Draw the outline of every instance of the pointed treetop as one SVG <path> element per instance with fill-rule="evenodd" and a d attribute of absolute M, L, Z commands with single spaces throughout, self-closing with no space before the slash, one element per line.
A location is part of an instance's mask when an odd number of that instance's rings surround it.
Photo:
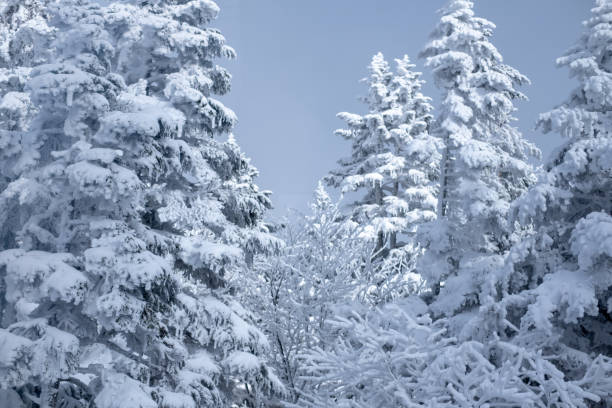
<path fill-rule="evenodd" d="M 324 185 L 324 181 L 319 179 L 317 187 L 315 190 L 314 195 L 314 201 L 313 205 L 317 206 L 318 207 L 326 205 L 330 203 L 331 203 L 331 199 Z"/>
<path fill-rule="evenodd" d="M 425 81 L 420 79 L 423 73 L 413 70 L 417 66 L 411 63 L 411 61 L 408 55 L 404 55 L 401 59 L 395 59 L 397 75 L 395 77 L 393 81 L 393 91 L 400 94 L 400 102 L 405 103 L 407 95 L 402 95 L 405 93 L 412 93 L 417 92 L 418 96 L 422 97 L 419 91 Z M 412 96 L 416 97 L 417 95 Z"/>
<path fill-rule="evenodd" d="M 592 17 L 584 22 L 585 29 L 577 43 L 556 61 L 559 67 L 568 67 L 571 77 L 576 78 L 579 83 L 570 96 L 563 104 L 550 112 L 542 114 L 539 119 L 538 126 L 544 133 L 556 132 L 569 139 L 599 137 L 603 135 L 610 135 L 612 119 L 612 72 L 612 0 L 598 0 L 592 11 Z"/>
<path fill-rule="evenodd" d="M 587 28 L 582 34 L 577 44 L 568 50 L 565 55 L 557 60 L 558 66 L 569 66 L 572 76 L 576 76 L 580 78 L 581 74 L 592 75 L 598 73 L 602 70 L 608 72 L 612 72 L 612 58 L 610 45 L 612 42 L 612 0 L 597 0 L 597 6 L 591 10 L 593 16 L 582 24 Z"/>
<path fill-rule="evenodd" d="M 409 75 L 420 76 L 422 73 L 413 71 L 416 65 L 411 63 L 410 57 L 408 55 L 404 55 L 401 59 L 397 57 L 395 60 L 397 67 L 398 74 L 403 75 Z"/>
<path fill-rule="evenodd" d="M 474 6 L 473 1 L 469 0 L 449 0 L 447 4 L 437 11 L 440 14 L 449 14 L 459 12 L 465 12 L 467 9 L 472 16 L 473 14 L 472 10 Z"/>
<path fill-rule="evenodd" d="M 362 100 L 369 105 L 370 111 L 376 111 L 380 109 L 384 109 L 390 107 L 389 89 L 389 85 L 393 78 L 393 74 L 388 63 L 381 52 L 374 55 L 368 67 L 368 71 L 370 72 L 370 76 L 362 80 L 369 84 L 369 89 L 368 96 Z"/>
<path fill-rule="evenodd" d="M 465 0 L 452 0 L 443 8 L 439 12 L 443 15 L 430 36 L 431 40 L 418 57 L 426 58 L 426 65 L 433 68 L 437 84 L 447 88 L 452 88 L 456 86 L 455 82 L 440 81 L 441 77 L 457 77 L 480 71 L 485 71 L 496 65 L 502 64 L 503 59 L 500 53 L 489 41 L 495 28 L 495 24 L 483 18 L 475 17 L 473 10 L 473 2 Z"/>
<path fill-rule="evenodd" d="M 379 52 L 373 56 L 368 68 L 371 75 L 369 79 L 373 82 L 383 82 L 387 80 L 391 76 L 390 69 L 389 65 L 384 56 L 381 52 Z"/>

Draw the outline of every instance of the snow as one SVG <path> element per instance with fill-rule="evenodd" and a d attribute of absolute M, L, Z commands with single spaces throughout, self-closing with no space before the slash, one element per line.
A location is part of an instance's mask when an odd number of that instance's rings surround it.
<path fill-rule="evenodd" d="M 39 304 L 35 302 L 30 302 L 23 298 L 18 300 L 15 304 L 15 311 L 20 318 L 25 318 L 29 316 L 34 311 L 35 311 Z"/>
<path fill-rule="evenodd" d="M 71 267 L 65 267 L 60 270 L 57 270 L 50 275 L 42 282 L 41 287 L 42 292 L 46 294 L 51 300 L 60 299 L 64 301 L 79 304 L 85 295 L 87 285 L 89 284 L 87 277 L 79 271 Z"/>
<path fill-rule="evenodd" d="M 14 365 L 16 359 L 23 351 L 28 349 L 32 346 L 33 342 L 27 338 L 12 334 L 12 333 L 5 329 L 0 328 L 0 364 L 4 367 L 10 367 Z"/>
<path fill-rule="evenodd" d="M 572 234 L 571 243 L 571 247 L 573 254 L 577 257 L 579 269 L 588 270 L 594 267 L 600 262 L 604 263 L 612 259 L 612 216 L 602 212 L 596 212 L 590 214 L 586 217 L 578 222 Z M 612 278 L 609 278 L 609 284 L 612 284 Z"/>
<path fill-rule="evenodd" d="M 179 18 L 194 18 L 194 16 L 199 17 L 197 21 L 201 24 L 206 24 L 215 19 L 219 15 L 220 10 L 217 4 L 211 0 L 193 0 L 180 5 L 176 5 L 171 8 L 172 13 Z"/>
<path fill-rule="evenodd" d="M 181 393 L 172 392 L 167 390 L 161 390 L 160 394 L 162 406 L 164 408 L 196 408 L 197 406 L 195 402 L 192 397 Z"/>
<path fill-rule="evenodd" d="M 105 367 L 110 367 L 114 359 L 113 352 L 101 343 L 94 343 L 83 348 L 81 352 L 80 360 L 80 367 L 86 368 L 90 366 L 101 365 Z"/>
<path fill-rule="evenodd" d="M 213 357 L 206 351 L 202 350 L 190 357 L 186 362 L 185 368 L 200 374 L 206 374 L 212 376 L 220 373 L 220 369 L 218 365 L 214 362 Z"/>
<path fill-rule="evenodd" d="M 347 205 L 333 201 L 320 182 L 309 214 L 277 223 L 264 221 L 271 194 L 254 184 L 258 173 L 233 136 L 237 115 L 218 100 L 231 89 L 231 74 L 216 59 L 236 56 L 219 31 L 209 26 L 221 10 L 212 0 L 133 2 L 7 0 L 0 7 L 0 377 L 2 403 L 14 406 L 96 406 L 100 408 L 159 408 L 303 406 L 373 407 L 544 406 L 587 408 L 612 404 L 612 339 L 610 335 L 612 240 L 612 74 L 612 2 L 598 0 L 579 40 L 558 62 L 578 83 L 563 103 L 539 118 L 538 128 L 567 138 L 544 167 L 534 171 L 529 158 L 540 153 L 514 126 L 515 101 L 526 99 L 519 89 L 530 81 L 504 61 L 492 42 L 495 24 L 475 16 L 473 0 L 449 0 L 422 55 L 442 95 L 436 111 L 422 91 L 424 80 L 406 55 L 391 66 L 380 52 L 370 60 L 362 113 L 338 113 L 345 126 L 334 133 L 347 141 L 351 151 L 323 181 L 355 199 Z"/>
<path fill-rule="evenodd" d="M 79 341 L 77 337 L 72 334 L 54 327 L 45 325 L 46 326 L 41 326 L 44 334 L 40 340 L 41 343 L 45 344 L 45 348 L 48 348 L 49 351 L 55 352 L 59 351 L 76 355 L 78 351 Z"/>
<path fill-rule="evenodd" d="M 88 148 L 81 151 L 77 157 L 77 160 L 82 161 L 98 161 L 106 165 L 110 164 L 117 159 L 123 156 L 123 152 L 121 150 L 117 150 L 104 148 Z"/>
<path fill-rule="evenodd" d="M 108 372 L 105 376 L 101 390 L 95 398 L 95 403 L 97 407 L 102 408 L 158 408 L 158 404 L 151 398 L 151 390 L 141 383 L 132 379 L 124 374 Z"/>
<path fill-rule="evenodd" d="M 29 104 L 29 95 L 25 93 L 21 92 L 9 92 L 4 95 L 0 101 L 0 110 L 4 110 L 16 112 L 23 111 L 27 111 Z"/>
<path fill-rule="evenodd" d="M 52 292 L 64 300 L 77 301 L 81 298 L 83 286 L 88 280 L 77 270 L 70 265 L 77 261 L 71 254 L 63 253 L 52 254 L 41 251 L 32 251 L 26 252 L 14 250 L 5 253 L 0 262 L 6 265 L 8 275 L 5 279 L 8 291 L 6 296 L 8 301 L 18 301 L 27 293 L 29 301 L 38 301 L 41 295 L 48 295 Z"/>
<path fill-rule="evenodd" d="M 181 258 L 185 263 L 195 268 L 199 268 L 205 265 L 209 265 L 216 267 L 229 263 L 235 262 L 242 257 L 242 250 L 230 245 L 193 239 L 183 239 Z"/>
<path fill-rule="evenodd" d="M 106 198 L 110 198 L 109 194 L 113 186 L 113 181 L 112 172 L 107 168 L 96 165 L 92 163 L 83 161 L 69 166 L 66 171 L 74 184 L 79 186 L 81 190 L 91 195 L 97 195 L 101 189 L 108 192 L 105 194 Z"/>
<path fill-rule="evenodd" d="M 597 304 L 597 299 L 593 285 L 585 277 L 583 273 L 562 270 L 545 276 L 545 280 L 534 292 L 537 300 L 530 307 L 530 317 L 538 328 L 549 331 L 553 328 L 552 319 L 554 313 L 558 313 L 562 321 L 566 323 L 575 323 L 586 314 L 595 315 L 598 313 Z"/>
<path fill-rule="evenodd" d="M 233 337 L 241 344 L 248 344 L 252 337 L 254 337 L 258 334 L 260 334 L 256 337 L 266 337 L 263 334 L 257 331 L 249 324 L 243 319 L 233 312 L 231 315 L 231 321 Z"/>
<path fill-rule="evenodd" d="M 97 377 L 93 374 L 83 373 L 75 373 L 71 375 L 71 378 L 73 378 L 79 381 L 88 386 L 90 385 L 90 383 Z"/>
<path fill-rule="evenodd" d="M 230 354 L 223 362 L 224 365 L 228 367 L 230 371 L 242 372 L 257 373 L 261 368 L 261 362 L 258 357 L 250 353 L 242 351 L 235 351 Z"/>

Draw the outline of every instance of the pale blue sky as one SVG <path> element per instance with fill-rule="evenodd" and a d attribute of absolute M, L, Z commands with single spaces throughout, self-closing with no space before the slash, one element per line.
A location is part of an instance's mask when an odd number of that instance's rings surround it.
<path fill-rule="evenodd" d="M 235 132 L 238 142 L 260 171 L 258 182 L 261 188 L 272 190 L 277 215 L 284 214 L 287 208 L 304 209 L 319 179 L 334 167 L 337 159 L 349 154 L 349 144 L 332 133 L 343 123 L 334 116 L 341 111 L 364 112 L 364 106 L 356 99 L 366 91 L 359 80 L 367 74 L 366 67 L 372 55 L 381 50 L 389 61 L 408 53 L 428 81 L 424 90 L 437 104 L 438 92 L 432 85 L 428 71 L 417 58 L 438 18 L 436 12 L 446 1 L 437 0 L 217 0 L 222 12 L 216 24 L 239 54 L 236 61 L 220 61 L 234 76 L 232 93 L 222 100 L 238 114 L 239 124 Z M 493 40 L 507 62 L 529 77 L 533 84 L 523 90 L 531 101 L 518 104 L 517 125 L 527 138 L 538 144 L 546 156 L 559 141 L 555 136 L 544 136 L 532 130 L 537 116 L 562 101 L 574 85 L 566 70 L 555 68 L 554 60 L 576 41 L 593 2 L 588 0 L 476 0 L 476 13 L 498 25 Z"/>

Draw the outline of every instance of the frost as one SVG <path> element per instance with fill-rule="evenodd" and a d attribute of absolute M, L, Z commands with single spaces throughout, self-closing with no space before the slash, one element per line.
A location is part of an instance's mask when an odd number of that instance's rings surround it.
<path fill-rule="evenodd" d="M 188 369 L 197 373 L 210 375 L 219 374 L 220 370 L 219 366 L 215 363 L 212 357 L 208 352 L 204 351 L 200 351 L 188 359 L 185 366 Z"/>
<path fill-rule="evenodd" d="M 560 271 L 546 276 L 545 280 L 535 291 L 536 300 L 530 307 L 530 319 L 532 319 L 538 328 L 549 330 L 553 328 L 552 321 L 554 311 L 560 313 L 560 320 L 566 323 L 575 323 L 586 314 L 597 315 L 597 300 L 593 286 L 588 281 L 583 274 L 576 272 L 564 271 Z"/>
<path fill-rule="evenodd" d="M 64 301 L 69 302 L 80 303 L 83 299 L 88 281 L 85 275 L 74 268 L 66 267 L 55 271 L 42 282 L 41 287 L 42 292 L 47 294 L 47 295 L 51 300 L 58 298 Z"/>
<path fill-rule="evenodd" d="M 132 379 L 125 375 L 117 373 L 108 373 L 103 382 L 102 389 L 96 397 L 95 402 L 96 406 L 102 408 L 158 408 L 158 404 L 151 398 L 151 390 L 141 383 Z"/>
<path fill-rule="evenodd" d="M 24 350 L 28 350 L 33 344 L 29 339 L 15 335 L 4 329 L 0 329 L 0 363 L 5 367 L 9 367 L 14 365 L 16 360 Z"/>
<path fill-rule="evenodd" d="M 261 366 L 261 363 L 257 357 L 251 353 L 241 351 L 237 351 L 232 353 L 225 359 L 223 363 L 232 371 L 243 372 L 255 372 L 259 370 Z"/>
<path fill-rule="evenodd" d="M 165 390 L 163 390 L 160 394 L 162 406 L 165 408 L 196 408 L 197 406 L 193 398 L 189 396 L 182 393 L 177 393 Z"/>
<path fill-rule="evenodd" d="M 184 262 L 195 268 L 199 268 L 205 265 L 215 268 L 221 267 L 224 264 L 237 262 L 242 256 L 242 251 L 234 246 L 191 239 L 185 239 L 182 246 L 183 250 L 181 257 Z"/>
<path fill-rule="evenodd" d="M 572 233 L 571 246 L 573 254 L 577 257 L 578 265 L 581 270 L 588 270 L 595 267 L 599 263 L 611 265 L 612 257 L 612 215 L 600 212 L 590 214 L 578 223 Z"/>

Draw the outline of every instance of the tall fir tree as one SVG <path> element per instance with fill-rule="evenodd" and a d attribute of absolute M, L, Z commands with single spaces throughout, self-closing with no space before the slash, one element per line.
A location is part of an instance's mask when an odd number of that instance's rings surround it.
<path fill-rule="evenodd" d="M 612 1 L 597 0 L 590 19 L 585 22 L 585 30 L 576 45 L 557 61 L 558 66 L 567 68 L 579 84 L 559 107 L 540 116 L 538 126 L 545 133 L 555 132 L 566 138 L 566 142 L 550 157 L 538 184 L 515 204 L 519 221 L 533 225 L 533 234 L 515 247 L 509 259 L 504 281 L 505 301 L 509 321 L 520 328 L 516 339 L 553 357 L 568 378 L 578 378 L 586 372 L 590 377 L 586 384 L 601 400 L 601 406 L 612 403 L 612 317 L 612 44 Z"/>
<path fill-rule="evenodd" d="M 23 138 L 30 149 L 17 151 L 15 160 L 23 164 L 0 194 L 0 346 L 1 352 L 0 379 L 13 400 L 20 399 L 26 406 L 122 408 L 147 407 L 260 407 L 266 403 L 265 393 L 283 388 L 262 358 L 269 346 L 264 334 L 252 325 L 252 316 L 236 300 L 227 278 L 243 268 L 256 251 L 273 250 L 278 242 L 268 234 L 261 220 L 270 198 L 252 182 L 257 173 L 231 136 L 225 141 L 218 139 L 230 133 L 236 120 L 234 113 L 212 97 L 229 92 L 231 76 L 213 60 L 235 55 L 221 34 L 208 26 L 220 10 L 212 0 L 113 1 L 66 0 L 61 2 L 38 2 L 49 28 L 41 38 L 31 37 L 35 49 L 49 43 L 50 58 L 32 63 L 27 88 L 36 115 L 21 132 L 3 133 L 3 141 L 19 145 L 11 137 Z"/>
<path fill-rule="evenodd" d="M 341 188 L 343 192 L 355 192 L 361 196 L 351 205 L 353 219 L 366 227 L 376 243 L 374 257 L 385 259 L 379 270 L 378 276 L 371 278 L 377 293 L 390 292 L 388 279 L 398 279 L 410 269 L 417 251 L 414 241 L 417 225 L 435 218 L 437 180 L 439 168 L 439 144 L 437 139 L 429 135 L 433 109 L 428 98 L 422 94 L 421 89 L 423 82 L 408 57 L 396 60 L 397 72 L 393 73 L 381 53 L 374 56 L 369 67 L 370 77 L 365 79 L 369 87 L 369 94 L 362 100 L 369 106 L 366 116 L 340 112 L 339 117 L 347 122 L 348 127 L 335 132 L 351 142 L 351 157 L 339 161 L 340 168 L 332 172 L 327 179 L 332 186 Z M 378 293 L 377 297 L 386 297 Z"/>
<path fill-rule="evenodd" d="M 435 314 L 452 316 L 483 304 L 486 298 L 495 297 L 495 288 L 491 281 L 491 272 L 503 266 L 504 255 L 513 241 L 513 227 L 507 220 L 510 203 L 526 190 L 534 178 L 528 157 L 539 153 L 535 147 L 523 139 L 520 133 L 512 124 L 515 100 L 526 99 L 517 87 L 528 83 L 528 79 L 513 68 L 503 63 L 502 57 L 490 41 L 495 24 L 474 15 L 473 2 L 468 0 L 451 0 L 440 12 L 442 16 L 421 56 L 433 70 L 435 84 L 444 92 L 434 132 L 443 142 L 443 150 L 437 220 L 429 225 L 422 237 L 429 247 L 420 263 L 419 269 L 433 290 L 432 310 Z"/>

